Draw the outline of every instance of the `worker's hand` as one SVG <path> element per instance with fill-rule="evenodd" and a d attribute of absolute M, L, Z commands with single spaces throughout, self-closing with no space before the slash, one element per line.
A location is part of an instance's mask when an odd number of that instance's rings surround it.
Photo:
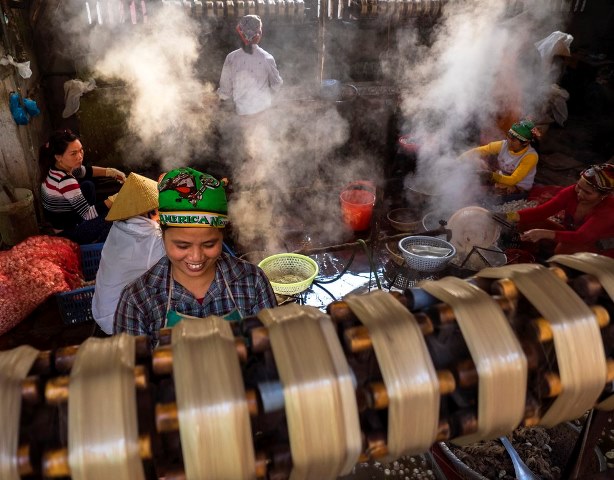
<path fill-rule="evenodd" d="M 494 180 L 494 186 L 495 194 L 498 195 L 510 195 L 516 193 L 517 193 L 517 189 L 513 186 L 503 185 L 505 184 L 496 183 L 496 180 Z"/>
<path fill-rule="evenodd" d="M 114 168 L 108 167 L 106 169 L 105 176 L 114 178 L 114 179 L 123 184 L 124 183 L 126 179 L 126 175 L 122 172 Z"/>
<path fill-rule="evenodd" d="M 485 170 L 479 170 L 478 173 L 478 177 L 481 185 L 487 185 L 493 183 L 493 176 L 492 172 Z"/>
<path fill-rule="evenodd" d="M 520 235 L 520 239 L 523 241 L 536 242 L 543 239 L 555 239 L 555 231 L 551 230 L 541 229 L 533 229 L 525 232 Z"/>
<path fill-rule="evenodd" d="M 507 221 L 511 223 L 515 223 L 519 222 L 520 218 L 518 212 L 514 211 L 510 211 L 505 214 L 506 218 Z"/>
<path fill-rule="evenodd" d="M 499 212 L 492 212 L 493 219 L 502 225 L 508 227 L 513 228 L 515 223 L 517 223 L 519 218 L 516 212 L 501 213 Z"/>

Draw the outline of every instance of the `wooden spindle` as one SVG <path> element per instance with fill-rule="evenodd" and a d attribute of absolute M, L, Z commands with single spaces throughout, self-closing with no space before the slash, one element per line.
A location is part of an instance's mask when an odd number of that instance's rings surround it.
<path fill-rule="evenodd" d="M 168 375 L 172 374 L 173 368 L 173 358 L 172 347 L 169 345 L 164 345 L 155 349 L 152 353 L 152 366 L 153 372 L 157 375 Z M 238 337 L 235 337 L 235 346 L 240 362 L 246 363 L 248 354 L 247 347 L 244 340 Z"/>
<path fill-rule="evenodd" d="M 67 448 L 61 448 L 44 452 L 42 462 L 42 467 L 44 478 L 54 478 L 67 477 L 71 475 L 69 463 L 69 453 Z M 148 460 L 152 458 L 152 449 L 151 440 L 148 435 L 141 435 L 138 439 L 139 455 L 141 459 Z"/>
<path fill-rule="evenodd" d="M 69 390 L 70 376 L 66 375 L 56 377 L 52 378 L 47 381 L 45 387 L 45 399 L 48 404 L 52 405 L 56 405 L 67 402 L 69 398 Z M 144 366 L 138 364 L 134 369 L 135 387 L 139 390 L 144 390 L 147 388 L 148 384 L 147 372 Z"/>

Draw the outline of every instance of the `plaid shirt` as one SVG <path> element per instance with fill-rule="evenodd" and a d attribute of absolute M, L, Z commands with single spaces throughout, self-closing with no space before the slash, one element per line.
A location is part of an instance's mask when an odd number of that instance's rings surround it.
<path fill-rule="evenodd" d="M 276 306 L 276 299 L 271 286 L 263 271 L 254 265 L 223 253 L 216 263 L 215 277 L 201 304 L 178 282 L 174 281 L 170 309 L 188 315 L 201 318 L 213 315 L 223 316 L 237 308 L 243 317 L 255 315 L 264 308 L 272 308 Z M 123 289 L 114 317 L 114 334 L 125 332 L 134 335 L 149 335 L 153 349 L 158 344 L 159 330 L 165 326 L 168 295 L 171 278 L 169 258 L 165 256 L 144 274 Z M 232 293 L 232 298 L 224 282 L 224 277 Z"/>

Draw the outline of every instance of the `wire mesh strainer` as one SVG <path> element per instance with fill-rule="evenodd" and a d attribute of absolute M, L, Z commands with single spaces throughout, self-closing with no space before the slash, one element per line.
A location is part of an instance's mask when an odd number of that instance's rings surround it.
<path fill-rule="evenodd" d="M 450 243 L 442 239 L 426 236 L 412 236 L 404 238 L 399 242 L 399 249 L 403 256 L 408 267 L 423 272 L 436 272 L 444 269 L 449 262 L 453 259 L 456 253 L 455 247 Z M 448 250 L 447 254 L 440 256 L 428 253 L 429 247 L 434 247 L 430 250 L 437 251 L 443 251 Z M 417 249 L 412 247 L 420 247 L 425 251 L 421 254 L 415 253 Z"/>

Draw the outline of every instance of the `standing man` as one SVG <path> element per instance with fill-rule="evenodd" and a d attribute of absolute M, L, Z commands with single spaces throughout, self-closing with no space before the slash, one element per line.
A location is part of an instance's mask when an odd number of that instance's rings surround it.
<path fill-rule="evenodd" d="M 236 114 L 240 116 L 250 116 L 262 112 L 271 106 L 273 93 L 279 90 L 283 82 L 278 70 L 273 56 L 257 45 L 262 37 L 262 21 L 258 15 L 248 15 L 241 18 L 236 28 L 242 43 L 242 47 L 228 54 L 223 65 L 218 93 L 221 100 L 234 100 Z"/>
<path fill-rule="evenodd" d="M 258 182 L 263 179 L 256 178 L 252 173 L 276 152 L 269 152 L 262 140 L 269 139 L 275 130 L 273 124 L 275 119 L 270 117 L 267 111 L 272 105 L 273 94 L 280 90 L 283 82 L 273 57 L 258 45 L 262 37 L 262 22 L 258 15 L 248 15 L 241 18 L 236 28 L 242 47 L 228 54 L 223 65 L 218 92 L 219 98 L 223 101 L 233 100 L 235 113 L 231 114 L 227 121 L 222 120 L 221 132 L 222 138 L 221 157 L 231 171 L 225 172 L 237 186 L 245 182 Z M 262 169 L 263 176 L 269 176 Z"/>

